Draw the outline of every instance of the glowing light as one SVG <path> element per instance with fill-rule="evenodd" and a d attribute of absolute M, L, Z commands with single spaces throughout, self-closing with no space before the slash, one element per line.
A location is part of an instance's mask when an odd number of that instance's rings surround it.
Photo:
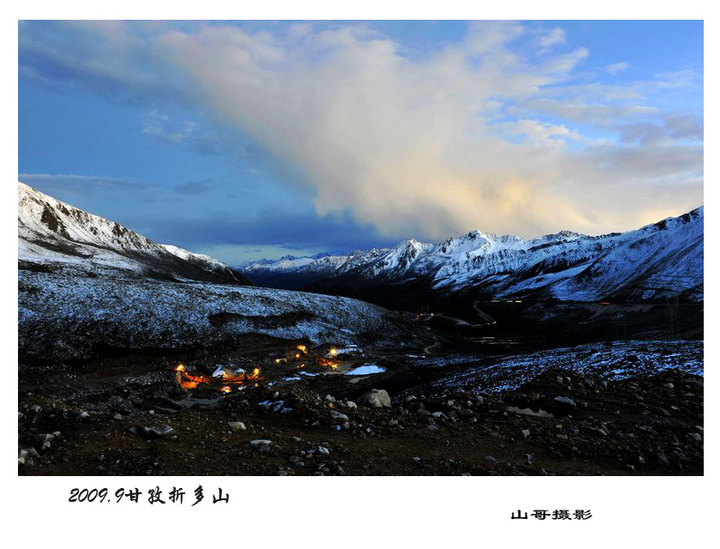
<path fill-rule="evenodd" d="M 331 348 L 329 351 L 329 355 L 333 357 L 335 357 L 338 353 L 337 349 L 335 348 Z"/>
<path fill-rule="evenodd" d="M 223 386 L 221 389 L 222 392 L 225 393 L 230 393 L 232 389 L 231 388 L 230 386 Z"/>
<path fill-rule="evenodd" d="M 254 377 L 258 377 L 260 373 L 260 369 L 259 368 L 255 368 L 253 371 L 253 375 Z"/>
<path fill-rule="evenodd" d="M 318 358 L 317 361 L 321 366 L 329 367 L 333 369 L 336 369 L 338 365 L 339 364 L 331 360 L 322 358 Z"/>
<path fill-rule="evenodd" d="M 300 358 L 300 354 L 298 352 L 296 355 L 295 353 L 295 358 L 298 359 Z"/>
<path fill-rule="evenodd" d="M 301 352 L 306 354 L 307 350 L 307 347 L 304 345 L 299 345 L 298 344 L 297 349 L 301 351 Z"/>
<path fill-rule="evenodd" d="M 179 372 L 184 372 L 185 370 L 185 366 L 182 364 L 180 364 L 174 369 Z"/>

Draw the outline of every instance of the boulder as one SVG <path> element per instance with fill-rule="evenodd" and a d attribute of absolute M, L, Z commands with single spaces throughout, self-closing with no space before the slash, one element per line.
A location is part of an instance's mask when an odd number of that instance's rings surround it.
<path fill-rule="evenodd" d="M 373 389 L 365 394 L 359 399 L 359 403 L 366 406 L 374 408 L 391 408 L 392 406 L 389 394 L 384 390 Z"/>

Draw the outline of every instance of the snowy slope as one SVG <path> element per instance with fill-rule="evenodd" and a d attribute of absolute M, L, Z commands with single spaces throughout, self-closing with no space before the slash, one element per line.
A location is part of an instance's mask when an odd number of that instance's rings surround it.
<path fill-rule="evenodd" d="M 694 301 L 703 300 L 703 231 L 704 212 L 702 207 L 684 215 L 667 219 L 634 231 L 597 236 L 590 236 L 564 231 L 529 240 L 514 236 L 474 231 L 436 245 L 409 240 L 389 249 L 378 249 L 333 257 L 333 263 L 296 259 L 292 262 L 259 262 L 245 269 L 246 274 L 261 283 L 286 277 L 286 284 L 301 276 L 313 282 L 316 288 L 330 287 L 342 293 L 344 283 L 349 290 L 421 280 L 436 293 L 454 294 L 472 291 L 495 299 L 528 298 L 568 301 L 595 301 L 606 298 L 649 300 L 676 295 Z"/>
<path fill-rule="evenodd" d="M 216 259 L 169 245 L 158 244 L 135 232 L 114 222 L 73 207 L 40 192 L 22 183 L 18 183 L 18 258 L 22 268 L 69 268 L 77 273 L 84 272 L 94 274 L 116 270 L 139 276 L 148 276 L 180 280 L 195 280 L 231 283 L 248 283 L 247 279 Z"/>
<path fill-rule="evenodd" d="M 168 245 L 158 244 L 118 224 L 75 208 L 45 195 L 23 184 L 18 185 L 18 307 L 19 353 L 21 361 L 64 361 L 125 352 L 192 349 L 237 348 L 248 337 L 296 341 L 300 340 L 337 345 L 376 345 L 392 339 L 411 340 L 416 330 L 403 315 L 353 299 L 245 286 L 237 284 L 245 278 L 213 258 Z"/>
<path fill-rule="evenodd" d="M 378 344 L 385 340 L 411 340 L 413 328 L 401 315 L 364 302 L 348 298 L 225 284 L 187 284 L 129 277 L 77 277 L 59 273 L 20 271 L 19 276 L 19 351 L 22 358 L 43 360 L 88 358 L 103 348 L 119 351 L 154 349 L 174 350 L 223 347 L 236 348 L 243 337 L 249 335 L 296 341 L 300 340 L 337 345 L 363 345 Z"/>

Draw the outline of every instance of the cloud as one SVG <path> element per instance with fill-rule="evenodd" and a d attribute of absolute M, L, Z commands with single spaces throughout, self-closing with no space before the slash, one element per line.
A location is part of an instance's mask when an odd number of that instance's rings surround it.
<path fill-rule="evenodd" d="M 630 64 L 626 62 L 617 62 L 604 67 L 605 72 L 612 75 L 618 74 L 627 70 L 630 66 Z"/>
<path fill-rule="evenodd" d="M 602 82 L 578 82 L 576 73 L 591 53 L 585 47 L 561 52 L 527 53 L 527 40 L 546 49 L 566 43 L 565 32 L 559 27 L 538 36 L 515 22 L 480 22 L 470 25 L 465 40 L 440 46 L 422 57 L 406 57 L 400 44 L 365 25 L 342 24 L 318 28 L 308 25 L 272 32 L 219 24 L 180 28 L 127 23 L 108 26 L 76 23 L 71 32 L 80 37 L 69 47 L 58 40 L 59 30 L 41 27 L 21 32 L 21 69 L 114 95 L 121 93 L 140 102 L 152 97 L 192 105 L 217 127 L 243 133 L 300 177 L 287 180 L 311 191 L 319 217 L 349 213 L 356 224 L 373 226 L 382 238 L 418 237 L 437 240 L 475 228 L 530 236 L 566 228 L 595 233 L 634 227 L 651 212 L 690 209 L 702 202 L 702 143 L 679 144 L 666 122 L 658 122 L 657 110 L 645 91 L 693 85 L 693 75 L 684 70 L 661 74 L 652 82 L 613 85 Z M 183 147 L 195 134 L 195 127 L 173 125 L 158 113 L 146 120 L 145 134 Z M 642 126 L 650 133 L 655 124 L 673 139 L 648 141 L 640 135 Z M 612 133 L 601 141 L 585 133 L 584 123 Z"/>
<path fill-rule="evenodd" d="M 192 180 L 180 184 L 175 187 L 176 192 L 185 195 L 197 196 L 212 192 L 215 186 L 213 181 L 209 180 Z"/>
<path fill-rule="evenodd" d="M 298 250 L 312 250 L 312 254 L 324 250 L 350 252 L 356 249 L 365 249 L 377 246 L 391 246 L 397 243 L 394 239 L 382 238 L 372 226 L 359 224 L 347 216 L 328 216 L 319 218 L 311 212 L 288 214 L 284 212 L 267 209 L 258 215 L 232 217 L 219 210 L 215 216 L 199 219 L 189 218 L 178 224 L 159 222 L 152 226 L 153 238 L 158 241 L 174 243 L 192 250 L 206 251 L 212 248 L 226 251 L 232 255 L 217 255 L 224 260 L 234 257 L 233 247 L 241 251 L 261 246 L 265 249 L 271 246 L 283 247 L 282 255 L 289 253 L 298 254 Z"/>
<path fill-rule="evenodd" d="M 698 144 L 702 142 L 704 135 L 703 121 L 700 117 L 689 114 L 682 115 L 663 115 L 658 122 L 642 122 L 624 125 L 620 129 L 622 140 L 626 143 L 637 143 L 650 146 L 669 145 L 678 142 L 682 142 Z"/>
<path fill-rule="evenodd" d="M 67 197 L 78 196 L 105 196 L 109 194 L 123 194 L 129 196 L 136 196 L 142 192 L 144 200 L 153 199 L 161 199 L 165 192 L 161 187 L 129 179 L 100 176 L 94 176 L 71 174 L 34 174 L 22 173 L 17 175 L 19 181 L 50 194 L 57 193 Z"/>
<path fill-rule="evenodd" d="M 538 39 L 538 45 L 543 49 L 543 53 L 549 51 L 552 46 L 560 45 L 566 43 L 566 34 L 564 30 L 558 26 L 549 31 L 542 33 Z"/>
<path fill-rule="evenodd" d="M 183 147 L 205 155 L 220 155 L 233 152 L 240 153 L 244 148 L 241 138 L 229 139 L 227 135 L 223 135 L 219 132 L 206 131 L 202 130 L 197 122 L 190 120 L 174 121 L 167 115 L 161 113 L 154 109 L 144 115 L 141 130 L 142 134 L 158 142 Z"/>
<path fill-rule="evenodd" d="M 645 105 L 629 103 L 595 102 L 589 97 L 584 100 L 580 97 L 567 97 L 563 100 L 546 97 L 527 101 L 524 105 L 526 110 L 537 115 L 550 115 L 561 118 L 568 123 L 574 123 L 592 124 L 603 127 L 613 126 L 632 120 L 640 120 L 659 115 L 658 109 Z"/>

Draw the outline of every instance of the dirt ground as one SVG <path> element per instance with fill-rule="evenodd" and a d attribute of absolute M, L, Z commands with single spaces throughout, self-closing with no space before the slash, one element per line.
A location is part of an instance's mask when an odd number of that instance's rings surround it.
<path fill-rule="evenodd" d="M 128 379 L 123 372 L 104 371 L 102 382 L 79 384 L 85 374 L 72 371 L 57 372 L 38 386 L 36 373 L 29 371 L 21 375 L 19 397 L 19 475 L 703 475 L 703 377 L 675 370 L 617 381 L 556 370 L 545 371 L 517 389 L 488 395 L 462 392 L 441 398 L 423 397 L 421 388 L 392 394 L 391 407 L 370 408 L 358 397 L 372 385 L 328 385 L 328 381 L 312 378 L 252 386 L 241 392 L 205 400 L 178 388 L 172 371 L 165 366 Z"/>

